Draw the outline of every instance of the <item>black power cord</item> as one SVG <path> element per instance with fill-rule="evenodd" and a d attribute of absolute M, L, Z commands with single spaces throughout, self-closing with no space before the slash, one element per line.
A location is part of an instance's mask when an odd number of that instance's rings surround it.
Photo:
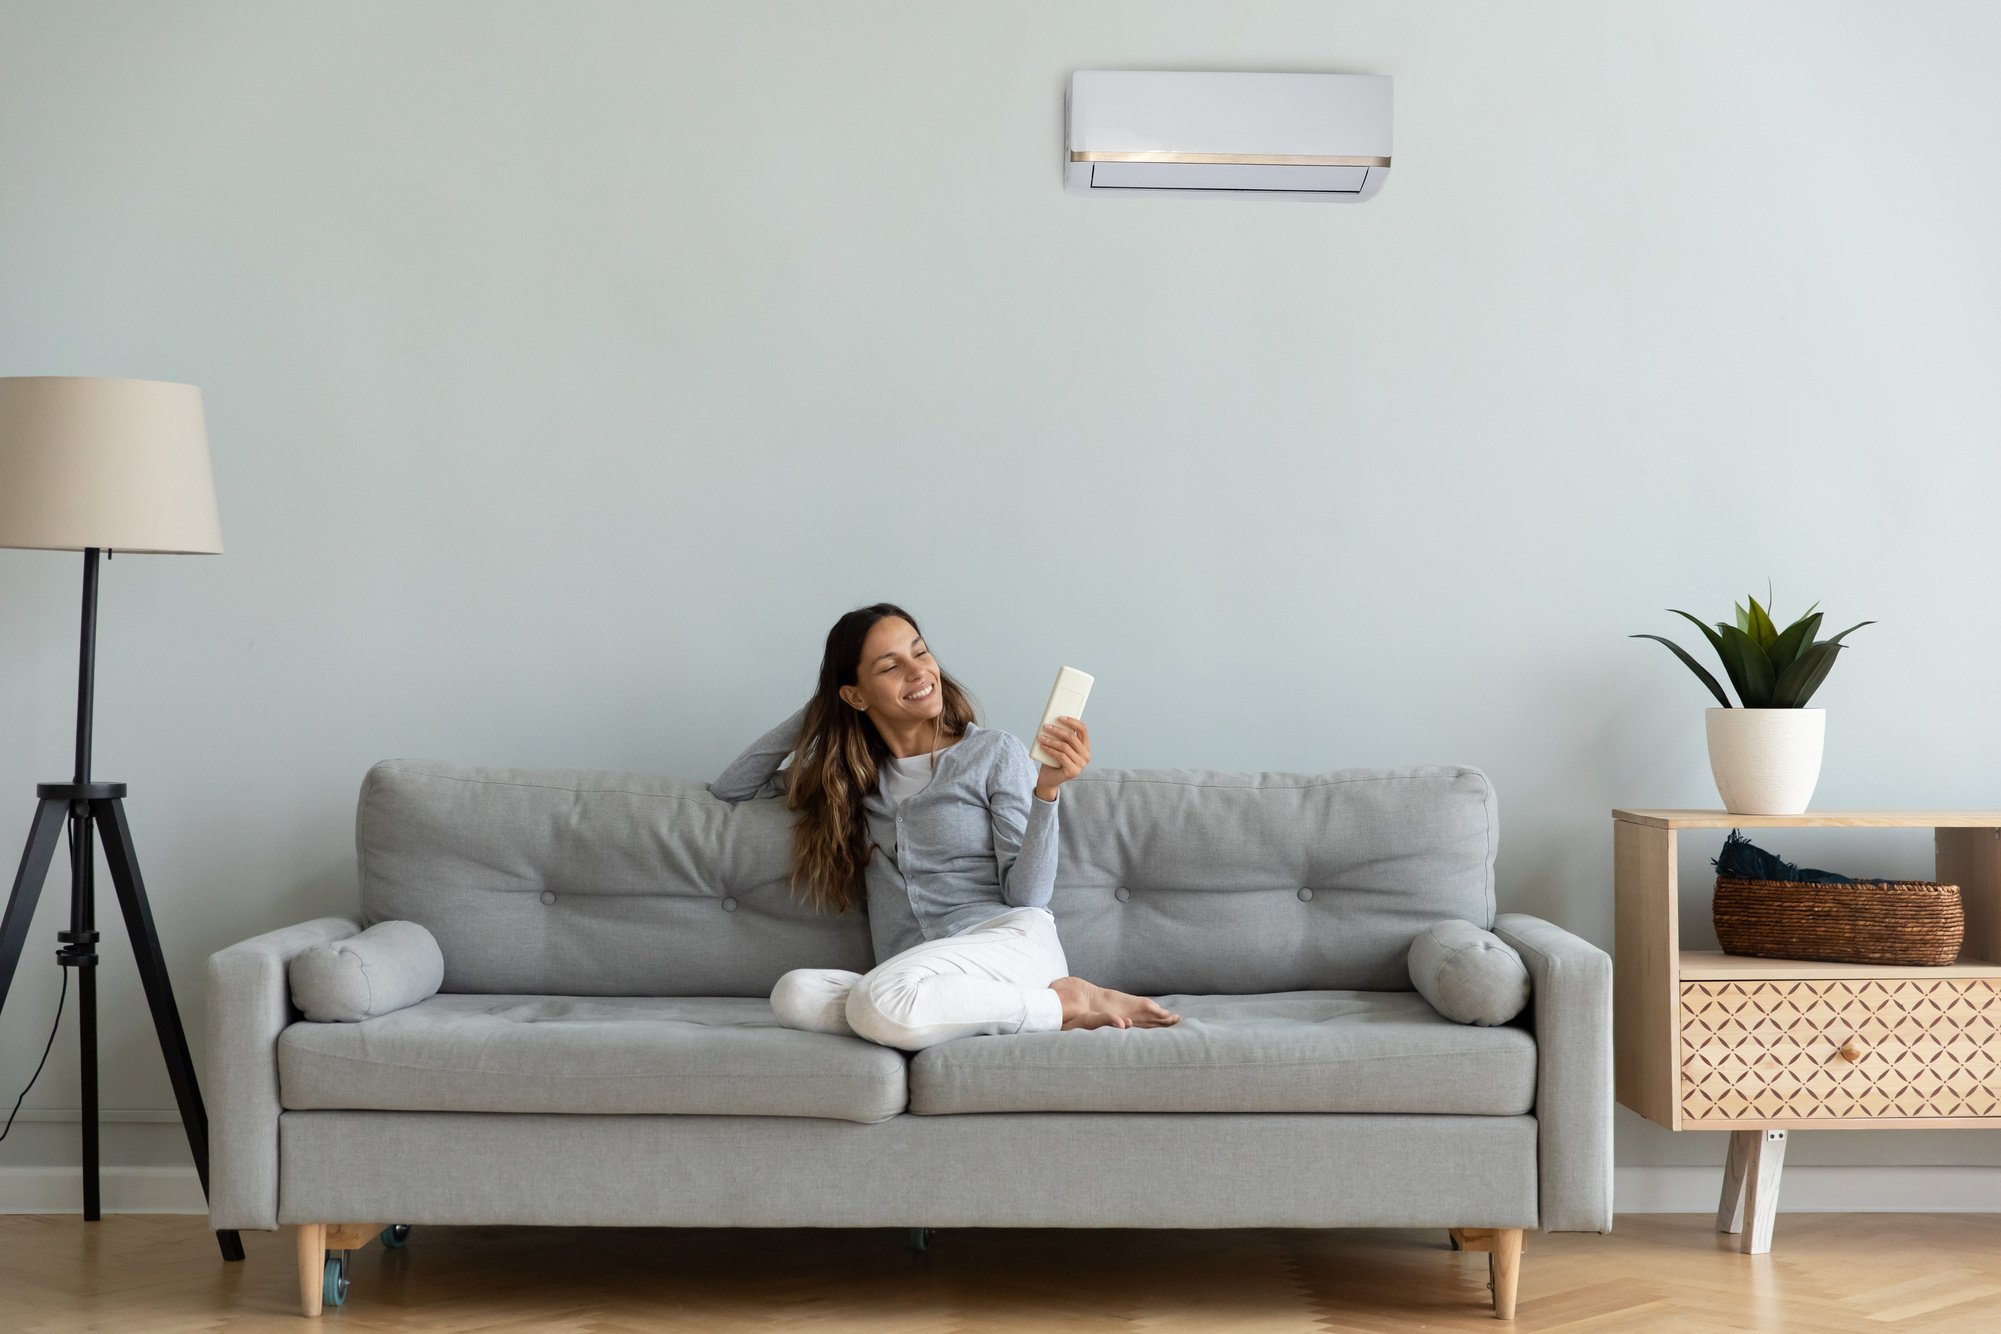
<path fill-rule="evenodd" d="M 4 1140 L 11 1127 L 23 1101 L 45 1065 L 54 1042 L 60 1021 L 63 1005 L 66 1000 L 67 981 L 69 968 L 62 968 L 62 990 L 59 1000 L 56 1023 L 52 1028 L 48 1042 L 34 1073 L 10 1112 L 5 1126 L 0 1128 L 0 1140 Z"/>
<path fill-rule="evenodd" d="M 5 1139 L 26 1096 L 33 1086 L 46 1063 L 58 1030 L 67 992 L 68 967 L 61 967 L 62 983 L 57 1012 L 50 1036 L 40 1061 L 10 1112 L 5 1126 L 0 1128 L 0 1142 Z M 74 865 L 75 842 L 74 826 L 71 824 L 69 841 Z"/>

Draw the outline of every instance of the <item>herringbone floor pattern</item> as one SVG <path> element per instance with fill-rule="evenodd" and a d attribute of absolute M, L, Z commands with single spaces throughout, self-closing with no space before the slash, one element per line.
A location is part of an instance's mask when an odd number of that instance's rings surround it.
<path fill-rule="evenodd" d="M 1486 1257 L 1450 1252 L 1442 1231 L 943 1230 L 923 1255 L 908 1249 L 903 1230 L 603 1229 L 417 1227 L 406 1250 L 357 1250 L 350 1301 L 320 1318 L 327 1329 L 558 1334 L 810 1332 L 1090 1334 L 1276 1334 L 1504 1328 L 1486 1310 Z M 1530 1235 L 1515 1331 L 1947 1331 L 1988 1334 L 2001 1329 L 2001 1216 L 1782 1214 L 1772 1255 L 1741 1256 L 1706 1216 L 1624 1215 L 1610 1235 Z M 87 1225 L 75 1216 L 0 1216 L 0 1329 L 12 1334 L 124 1331 L 170 1334 L 300 1329 L 291 1231 L 244 1234 L 247 1262 L 224 1265 L 199 1217 L 124 1215 Z"/>

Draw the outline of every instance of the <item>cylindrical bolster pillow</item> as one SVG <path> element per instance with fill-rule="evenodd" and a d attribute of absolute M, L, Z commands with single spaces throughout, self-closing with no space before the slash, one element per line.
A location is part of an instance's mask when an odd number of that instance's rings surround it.
<path fill-rule="evenodd" d="M 1414 936 L 1407 960 L 1412 984 L 1438 1012 L 1458 1022 L 1486 1026 L 1502 1025 L 1517 1016 L 1529 1003 L 1531 987 L 1528 971 L 1517 952 L 1493 933 L 1464 920 L 1448 919 L 1429 925 Z"/>
<path fill-rule="evenodd" d="M 383 921 L 353 936 L 306 950 L 290 960 L 288 977 L 293 1002 L 309 1021 L 320 1022 L 357 1022 L 399 1010 L 439 992 L 445 971 L 441 951 L 431 931 L 416 922 Z"/>

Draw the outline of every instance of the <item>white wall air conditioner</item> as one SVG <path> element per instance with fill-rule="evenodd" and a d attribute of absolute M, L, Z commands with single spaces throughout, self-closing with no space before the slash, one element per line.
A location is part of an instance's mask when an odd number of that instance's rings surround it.
<path fill-rule="evenodd" d="M 1066 189 L 1080 194 L 1197 195 L 1357 201 L 1371 198 L 1388 178 L 1391 157 L 1392 79 L 1381 75 L 1080 70 L 1071 74 L 1067 113 Z"/>

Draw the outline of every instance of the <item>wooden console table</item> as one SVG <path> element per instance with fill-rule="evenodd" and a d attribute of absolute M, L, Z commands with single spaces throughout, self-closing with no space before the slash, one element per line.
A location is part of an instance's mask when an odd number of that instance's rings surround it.
<path fill-rule="evenodd" d="M 1717 810 L 1615 809 L 1615 1083 L 1618 1102 L 1670 1130 L 1727 1130 L 1731 1132 L 1717 1230 L 1741 1235 L 1745 1254 L 1769 1251 L 1787 1132 L 1805 1128 L 2001 1126 L 2001 811 L 1822 811 L 1793 816 L 1744 815 Z M 1960 885 L 1967 929 L 1960 960 L 1945 967 L 1906 967 L 1771 960 L 1681 949 L 1679 941 L 1677 832 L 1681 830 L 1777 827 L 1932 828 L 1935 832 L 1935 881 Z"/>

